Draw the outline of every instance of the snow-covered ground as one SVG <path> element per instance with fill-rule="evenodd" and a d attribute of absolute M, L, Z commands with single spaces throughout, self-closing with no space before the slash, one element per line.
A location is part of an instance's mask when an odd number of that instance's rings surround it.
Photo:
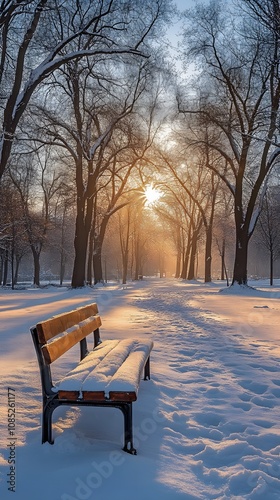
<path fill-rule="evenodd" d="M 247 499 L 264 500 L 280 499 L 280 333 L 280 283 L 272 288 L 260 281 L 253 283 L 259 290 L 225 290 L 222 282 L 206 285 L 199 282 L 189 283 L 173 280 L 148 279 L 124 286 L 112 284 L 102 287 L 75 290 L 54 287 L 17 291 L 7 290 L 0 293 L 0 365 L 1 385 L 0 414 L 0 498 L 26 500 L 86 500 L 130 499 L 141 500 Z M 93 408 L 59 408 L 53 413 L 55 445 L 41 444 L 41 392 L 38 368 L 29 328 L 39 320 L 88 303 L 97 301 L 103 321 L 101 332 L 103 339 L 148 336 L 155 342 L 151 358 L 151 381 L 141 382 L 138 401 L 133 404 L 136 457 L 121 451 L 123 423 L 121 411 L 115 409 Z M 61 368 L 57 368 L 57 375 L 71 366 L 79 352 L 71 350 Z M 9 435 L 8 412 L 11 419 L 13 403 L 16 409 L 15 435 Z M 16 492 L 9 490 L 12 484 L 14 460 L 16 473 Z"/>

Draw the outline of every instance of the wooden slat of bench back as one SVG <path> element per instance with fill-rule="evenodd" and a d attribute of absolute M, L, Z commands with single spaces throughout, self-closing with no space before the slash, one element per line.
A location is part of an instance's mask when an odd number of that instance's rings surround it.
<path fill-rule="evenodd" d="M 45 344 L 49 340 L 62 333 L 66 330 L 79 323 L 89 317 L 98 314 L 98 308 L 96 303 L 92 303 L 92 304 L 78 308 L 78 309 L 70 311 L 70 312 L 55 316 L 48 320 L 41 322 L 36 325 L 39 341 L 41 344 Z"/>
<path fill-rule="evenodd" d="M 57 359 L 63 354 L 80 341 L 95 330 L 101 326 L 101 319 L 99 315 L 95 315 L 97 316 L 92 316 L 83 322 L 71 327 L 71 331 L 66 331 L 64 335 L 42 346 L 42 352 L 44 357 L 47 364 L 50 364 Z"/>

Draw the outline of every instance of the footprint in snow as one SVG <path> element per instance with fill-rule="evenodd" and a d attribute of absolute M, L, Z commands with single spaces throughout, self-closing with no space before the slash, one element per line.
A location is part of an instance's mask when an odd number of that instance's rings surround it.
<path fill-rule="evenodd" d="M 232 403 L 232 406 L 235 408 L 239 408 L 245 411 L 249 411 L 252 407 L 252 405 L 248 403 L 244 402 L 241 403 L 237 402 L 236 403 Z"/>
<path fill-rule="evenodd" d="M 247 390 L 249 390 L 255 394 L 259 394 L 257 395 L 263 394 L 267 391 L 268 387 L 268 385 L 255 382 L 253 382 L 250 380 L 244 379 L 246 380 L 241 380 L 239 383 L 241 387 Z"/>
<path fill-rule="evenodd" d="M 254 424 L 264 428 L 267 429 L 268 429 L 274 426 L 275 424 L 274 425 L 271 421 L 259 419 L 258 420 L 254 420 L 253 422 Z"/>
<path fill-rule="evenodd" d="M 266 408 L 274 408 L 275 406 L 275 402 L 271 399 L 262 398 L 258 396 L 256 396 L 251 399 L 251 402 L 258 406 Z"/>
<path fill-rule="evenodd" d="M 222 424 L 224 420 L 222 416 L 221 416 L 216 413 L 206 412 L 203 414 L 194 414 L 193 417 L 196 421 L 198 424 L 203 425 L 209 427 L 217 427 L 221 425 L 219 424 Z"/>

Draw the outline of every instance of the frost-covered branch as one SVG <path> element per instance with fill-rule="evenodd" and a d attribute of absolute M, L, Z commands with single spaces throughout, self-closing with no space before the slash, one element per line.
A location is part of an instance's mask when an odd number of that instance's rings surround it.
<path fill-rule="evenodd" d="M 159 3 L 155 2 L 157 7 L 146 24 L 146 28 L 133 40 L 127 42 L 118 35 L 114 40 L 113 34 L 120 30 L 131 29 L 129 20 L 118 22 L 121 12 L 112 10 L 116 0 L 100 3 L 99 8 L 94 4 L 83 12 L 83 5 L 81 1 L 76 2 L 69 0 L 69 6 L 67 12 L 68 17 L 61 23 L 64 5 L 54 7 L 50 5 L 48 0 L 31 1 L 18 2 L 2 1 L 2 10 L 0 16 L 1 37 L 0 80 L 5 83 L 5 88 L 11 88 L 10 94 L 5 98 L 6 90 L 2 92 L 3 106 L 3 125 L 0 137 L 0 180 L 4 172 L 9 159 L 17 127 L 22 116 L 32 96 L 39 85 L 58 69 L 72 61 L 87 58 L 100 61 L 125 55 L 143 57 L 149 56 L 140 51 L 140 46 L 151 30 L 159 14 Z M 41 31 L 48 12 L 52 12 L 54 24 L 56 15 L 58 22 L 57 32 L 61 38 L 51 50 L 43 56 L 43 60 L 38 61 L 42 51 L 37 43 L 41 40 L 44 35 Z M 17 27 L 17 36 L 14 40 L 15 47 L 11 50 L 9 43 L 10 39 L 9 33 Z M 12 57 L 14 61 L 14 71 L 11 75 L 11 64 L 8 69 L 8 61 Z M 30 69 L 30 61 L 37 61 L 36 66 Z M 10 85 L 6 86 L 7 77 Z M 77 12 L 80 18 L 76 20 Z M 73 10 L 71 19 L 71 6 Z"/>

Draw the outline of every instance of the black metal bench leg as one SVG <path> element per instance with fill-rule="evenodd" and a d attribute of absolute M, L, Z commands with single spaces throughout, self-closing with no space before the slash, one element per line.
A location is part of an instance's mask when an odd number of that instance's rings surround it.
<path fill-rule="evenodd" d="M 46 400 L 44 403 L 43 407 L 42 418 L 42 443 L 47 442 L 51 444 L 55 443 L 54 442 L 52 438 L 52 414 L 57 405 L 56 406 L 52 400 L 50 401 Z"/>
<path fill-rule="evenodd" d="M 150 379 L 150 356 L 147 360 L 146 365 L 145 363 L 144 374 L 144 380 Z"/>
<path fill-rule="evenodd" d="M 133 437 L 132 416 L 132 403 L 123 403 L 120 407 L 121 410 L 124 416 L 124 445 L 123 450 L 133 455 L 136 455 L 137 453 L 136 449 L 133 446 Z"/>

